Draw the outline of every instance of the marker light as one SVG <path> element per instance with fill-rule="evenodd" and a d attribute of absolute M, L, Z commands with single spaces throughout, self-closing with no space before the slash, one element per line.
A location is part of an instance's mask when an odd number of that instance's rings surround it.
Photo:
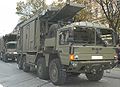
<path fill-rule="evenodd" d="M 13 52 L 13 54 L 17 54 L 17 52 Z"/>

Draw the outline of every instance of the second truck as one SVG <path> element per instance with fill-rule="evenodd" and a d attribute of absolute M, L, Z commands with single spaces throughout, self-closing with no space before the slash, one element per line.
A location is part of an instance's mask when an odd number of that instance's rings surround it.
<path fill-rule="evenodd" d="M 76 4 L 66 4 L 63 8 L 56 10 L 49 10 L 44 14 L 40 14 L 40 13 L 34 16 L 23 23 L 19 25 L 20 31 L 20 33 L 18 37 L 18 65 L 19 69 L 23 69 L 26 72 L 30 71 L 31 67 L 33 67 L 37 68 L 37 73 L 40 79 L 46 79 L 50 78 L 50 79 L 55 85 L 59 85 L 64 84 L 65 81 L 68 76 L 77 76 L 81 74 L 81 73 L 85 73 L 87 78 L 92 81 L 97 81 L 101 80 L 102 77 L 105 69 L 112 69 L 115 62 L 116 55 L 115 51 L 115 47 L 116 43 L 115 34 L 113 30 L 103 25 L 94 23 L 86 22 L 73 22 L 72 18 L 74 17 L 77 12 L 78 12 L 85 7 L 84 6 Z"/>
<path fill-rule="evenodd" d="M 17 57 L 17 52 L 16 48 L 17 44 L 17 34 L 15 33 L 11 33 L 9 34 L 4 35 L 6 36 L 1 37 L 0 42 L 0 56 L 1 60 L 5 61 L 3 62 L 8 62 L 9 59 L 13 61 L 15 61 Z"/>

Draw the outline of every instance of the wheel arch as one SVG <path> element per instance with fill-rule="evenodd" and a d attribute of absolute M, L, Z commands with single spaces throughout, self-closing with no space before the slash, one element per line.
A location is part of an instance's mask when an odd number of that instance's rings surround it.
<path fill-rule="evenodd" d="M 60 57 L 58 53 L 44 53 L 44 54 L 42 53 L 38 53 L 36 57 L 35 64 L 37 64 L 38 59 L 43 58 L 45 59 L 46 66 L 48 67 L 50 62 L 54 59 L 58 58 L 60 60 Z M 62 61 L 60 61 L 60 62 L 61 62 Z"/>
<path fill-rule="evenodd" d="M 42 57 L 43 59 L 43 56 L 44 58 L 43 53 L 37 53 L 36 57 L 35 64 L 37 64 L 37 61 Z"/>
<path fill-rule="evenodd" d="M 26 54 L 25 53 L 21 54 L 23 53 L 19 54 L 18 55 L 17 62 L 21 59 L 22 61 L 24 56 L 25 58 Z"/>
<path fill-rule="evenodd" d="M 52 52 L 49 56 L 49 59 L 48 66 L 50 62 L 54 59 L 59 59 L 60 63 L 61 63 L 59 54 L 57 53 L 53 53 L 52 55 Z"/>

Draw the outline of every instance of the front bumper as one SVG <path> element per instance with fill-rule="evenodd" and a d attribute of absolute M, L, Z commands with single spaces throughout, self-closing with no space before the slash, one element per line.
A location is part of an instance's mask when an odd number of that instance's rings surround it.
<path fill-rule="evenodd" d="M 11 54 L 7 53 L 6 56 L 6 57 L 10 59 L 14 59 L 17 58 L 17 54 Z"/>
<path fill-rule="evenodd" d="M 71 61 L 67 69 L 67 72 L 73 72 L 82 73 L 96 71 L 100 71 L 108 69 L 112 69 L 115 65 L 116 61 L 114 60 L 103 60 L 101 61 Z"/>

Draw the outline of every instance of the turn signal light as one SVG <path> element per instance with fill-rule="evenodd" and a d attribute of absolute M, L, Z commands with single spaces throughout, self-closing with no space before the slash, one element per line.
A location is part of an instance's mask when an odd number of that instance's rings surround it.
<path fill-rule="evenodd" d="M 74 59 L 74 54 L 70 54 L 70 59 L 72 62 L 75 58 Z"/>

